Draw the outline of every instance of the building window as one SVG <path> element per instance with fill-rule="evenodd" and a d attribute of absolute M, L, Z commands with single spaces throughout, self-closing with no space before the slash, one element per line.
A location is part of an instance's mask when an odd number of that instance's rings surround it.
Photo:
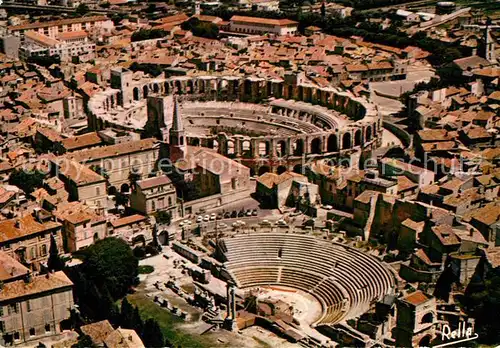
<path fill-rule="evenodd" d="M 51 332 L 51 328 L 50 324 L 46 324 L 45 327 L 45 331 L 46 333 L 50 333 Z"/>
<path fill-rule="evenodd" d="M 2 334 L 5 330 L 5 325 L 3 321 L 0 321 L 0 332 L 2 332 Z"/>
<path fill-rule="evenodd" d="M 36 258 L 36 249 L 35 247 L 31 247 L 30 250 L 30 258 L 31 260 Z"/>
<path fill-rule="evenodd" d="M 35 328 L 30 328 L 29 332 L 30 336 L 35 336 Z"/>
<path fill-rule="evenodd" d="M 19 332 L 14 332 L 13 336 L 16 341 L 20 339 L 20 335 Z"/>
<path fill-rule="evenodd" d="M 168 206 L 171 206 L 172 204 L 172 198 L 170 197 L 168 197 Z"/>
<path fill-rule="evenodd" d="M 99 196 L 100 194 L 100 189 L 98 186 L 96 189 L 96 195 Z"/>
<path fill-rule="evenodd" d="M 26 307 L 28 312 L 30 312 L 32 310 L 30 300 L 27 300 L 26 303 Z"/>
<path fill-rule="evenodd" d="M 8 312 L 9 314 L 18 313 L 19 311 L 19 303 L 14 303 L 16 304 L 10 304 L 8 308 Z"/>
<path fill-rule="evenodd" d="M 156 205 L 154 200 L 153 202 L 152 200 L 151 205 L 153 211 L 156 210 Z"/>
<path fill-rule="evenodd" d="M 42 256 L 46 256 L 47 254 L 47 247 L 44 243 L 41 247 L 41 254 Z"/>

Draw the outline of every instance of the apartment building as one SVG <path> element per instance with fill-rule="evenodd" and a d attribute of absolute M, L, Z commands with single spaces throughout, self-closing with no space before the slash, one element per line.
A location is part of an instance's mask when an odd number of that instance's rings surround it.
<path fill-rule="evenodd" d="M 262 34 L 267 33 L 279 35 L 295 34 L 297 31 L 297 22 L 287 19 L 275 19 L 241 16 L 236 15 L 231 17 L 229 27 L 231 32 L 235 32 L 251 34 Z"/>
<path fill-rule="evenodd" d="M 19 36 L 23 39 L 26 33 L 32 31 L 39 33 L 37 34 L 48 36 L 49 38 L 56 39 L 61 33 L 74 32 L 78 32 L 84 30 L 88 32 L 97 29 L 103 34 L 110 34 L 114 28 L 114 22 L 105 16 L 87 16 L 89 17 L 84 17 L 65 19 L 60 20 L 16 25 L 8 27 L 8 32 L 14 35 Z"/>
<path fill-rule="evenodd" d="M 40 270 L 40 264 L 46 262 L 48 259 L 50 244 L 50 235 L 54 235 L 59 251 L 63 251 L 62 232 L 62 224 L 53 221 L 53 217 L 50 213 L 38 208 L 33 213 L 11 219 L 0 221 L 0 250 L 5 252 L 8 255 L 28 265 L 34 270 Z"/>
<path fill-rule="evenodd" d="M 73 284 L 63 272 L 49 273 L 45 275 L 34 275 L 28 272 L 24 278 L 3 284 L 0 290 L 0 346 L 19 345 L 25 346 L 27 342 L 56 335 L 61 332 L 61 322 L 70 317 L 70 311 L 74 304 L 72 289 Z"/>
<path fill-rule="evenodd" d="M 130 199 L 131 208 L 147 215 L 152 214 L 158 211 L 166 211 L 170 212 L 173 218 L 177 218 L 177 206 L 176 202 L 177 196 L 175 187 L 171 181 L 167 176 L 160 176 L 158 177 L 150 178 L 136 182 L 136 188 L 132 193 Z"/>

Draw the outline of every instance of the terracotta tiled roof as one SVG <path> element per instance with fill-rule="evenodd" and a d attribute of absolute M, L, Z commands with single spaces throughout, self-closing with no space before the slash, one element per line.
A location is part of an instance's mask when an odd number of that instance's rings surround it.
<path fill-rule="evenodd" d="M 285 172 L 279 175 L 278 174 L 267 172 L 269 173 L 265 173 L 258 178 L 257 179 L 258 182 L 264 185 L 269 188 L 271 188 L 275 186 L 273 185 L 278 185 L 288 180 L 301 177 L 301 178 L 305 177 L 302 175 L 297 173 L 291 172 Z"/>
<path fill-rule="evenodd" d="M 67 32 L 59 33 L 57 37 L 58 39 L 63 41 L 68 40 L 76 39 L 81 38 L 85 38 L 88 36 L 87 32 L 82 30 L 82 31 Z"/>
<path fill-rule="evenodd" d="M 83 333 L 91 337 L 93 343 L 100 346 L 103 345 L 104 341 L 114 330 L 108 320 L 105 320 L 97 322 L 81 326 L 80 328 Z"/>
<path fill-rule="evenodd" d="M 91 150 L 82 150 L 71 153 L 66 155 L 65 157 L 71 159 L 81 162 L 91 160 L 96 160 L 100 159 L 113 157 L 143 151 L 149 150 L 153 149 L 157 142 L 154 138 L 148 138 L 150 139 L 145 139 L 112 145 L 90 149 Z"/>
<path fill-rule="evenodd" d="M 148 218 L 145 216 L 137 214 L 125 217 L 112 221 L 111 224 L 114 228 L 117 228 L 139 222 L 146 221 Z"/>
<path fill-rule="evenodd" d="M 102 144 L 102 140 L 99 136 L 97 132 L 92 132 L 81 135 L 73 137 L 67 138 L 61 141 L 63 147 L 68 151 L 72 151 L 93 146 L 96 146 Z"/>
<path fill-rule="evenodd" d="M 114 331 L 104 340 L 106 347 L 121 348 L 143 348 L 145 347 L 143 343 L 137 334 L 134 330 L 126 329 L 119 328 Z"/>
<path fill-rule="evenodd" d="M 57 159 L 52 162 L 57 165 L 59 169 L 59 173 L 73 182 L 79 186 L 89 184 L 91 183 L 104 182 L 106 179 L 89 168 L 83 165 L 76 161 L 70 160 L 64 160 L 60 161 Z"/>
<path fill-rule="evenodd" d="M 19 280 L 4 284 L 2 291 L 0 291 L 0 301 L 4 301 L 51 291 L 62 288 L 70 287 L 74 285 L 62 270 L 57 272 L 45 275 L 32 276 L 32 279 L 29 283 L 23 280 Z"/>
<path fill-rule="evenodd" d="M 20 218 L 5 220 L 0 222 L 0 242 L 4 242 L 20 238 L 34 234 L 39 232 L 48 231 L 56 228 L 61 226 L 61 224 L 57 222 L 51 221 L 47 221 L 42 223 L 37 221 L 32 215 L 27 215 Z M 18 227 L 16 227 L 16 222 L 18 222 Z"/>
<path fill-rule="evenodd" d="M 4 252 L 0 250 L 0 281 L 5 282 L 10 279 L 19 277 L 25 275 L 30 270 L 23 265 L 13 258 L 9 256 Z"/>
<path fill-rule="evenodd" d="M 38 22 L 7 27 L 10 31 L 14 31 L 32 29 L 64 25 L 67 25 L 77 23 L 95 22 L 108 20 L 107 16 L 90 16 L 86 17 L 81 17 L 77 18 L 65 19 L 53 21 L 42 22 Z"/>
<path fill-rule="evenodd" d="M 424 303 L 429 300 L 429 297 L 421 291 L 419 290 L 418 290 L 410 294 L 403 299 L 403 300 L 416 306 L 417 306 Z"/>
<path fill-rule="evenodd" d="M 167 185 L 172 183 L 169 177 L 165 175 L 162 176 L 150 178 L 143 180 L 137 182 L 137 184 L 140 188 L 144 190 L 147 189 L 154 187 L 160 186 Z"/>
<path fill-rule="evenodd" d="M 235 15 L 231 17 L 230 21 L 233 22 L 240 22 L 256 24 L 261 24 L 279 26 L 295 25 L 299 23 L 296 23 L 298 22 L 287 19 L 275 19 L 263 18 L 255 17 L 241 16 Z"/>

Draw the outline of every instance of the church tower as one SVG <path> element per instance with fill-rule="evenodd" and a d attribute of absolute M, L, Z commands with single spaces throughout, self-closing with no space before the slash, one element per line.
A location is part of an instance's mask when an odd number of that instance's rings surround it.
<path fill-rule="evenodd" d="M 170 159 L 174 161 L 185 157 L 187 151 L 186 140 L 182 118 L 180 114 L 178 101 L 177 96 L 174 96 L 174 106 L 173 115 L 172 126 L 169 132 L 169 137 Z"/>
<path fill-rule="evenodd" d="M 484 58 L 493 64 L 497 62 L 495 51 L 495 40 L 491 34 L 491 21 L 489 18 L 484 28 L 483 36 L 479 43 L 478 48 L 478 55 Z"/>

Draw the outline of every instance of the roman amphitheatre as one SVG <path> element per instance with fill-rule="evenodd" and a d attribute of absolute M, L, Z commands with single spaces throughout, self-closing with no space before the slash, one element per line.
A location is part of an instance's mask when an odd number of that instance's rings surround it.
<path fill-rule="evenodd" d="M 156 113 L 155 117 L 168 115 L 173 102 L 154 101 L 155 97 L 178 95 L 188 145 L 209 147 L 230 158 L 238 159 L 251 169 L 251 174 L 262 174 L 269 171 L 280 173 L 286 170 L 298 170 L 301 163 L 305 160 L 325 158 L 331 160 L 347 158 L 352 165 L 356 165 L 361 153 L 376 148 L 380 143 L 382 131 L 382 120 L 375 106 L 365 98 L 357 97 L 350 92 L 330 87 L 321 88 L 317 86 L 302 83 L 302 75 L 298 73 L 286 75 L 284 79 L 269 79 L 250 77 L 220 76 L 188 76 L 165 78 L 135 78 L 131 71 L 117 69 L 112 72 L 112 87 L 93 95 L 88 104 L 89 114 L 89 125 L 94 131 L 110 127 L 140 131 L 146 126 L 147 114 Z M 166 116 L 164 126 L 168 129 L 171 125 L 171 117 Z"/>
<path fill-rule="evenodd" d="M 330 161 L 347 160 L 350 166 L 358 166 L 360 158 L 380 146 L 382 131 L 382 121 L 376 107 L 365 98 L 356 97 L 349 92 L 329 87 L 323 88 L 303 83 L 300 73 L 286 75 L 284 79 L 265 79 L 250 77 L 220 76 L 188 76 L 165 78 L 135 78 L 133 72 L 117 69 L 112 71 L 111 88 L 95 94 L 89 101 L 89 126 L 95 130 L 111 127 L 127 130 L 144 131 L 152 121 L 161 138 L 161 129 L 171 129 L 173 122 L 173 109 L 178 108 L 182 118 L 182 127 L 188 146 L 209 148 L 229 158 L 238 160 L 249 168 L 251 175 L 261 175 L 267 172 L 299 171 L 304 161 L 324 159 Z M 289 233 L 257 228 L 246 233 L 224 233 L 210 242 L 213 248 L 202 251 L 196 246 L 175 242 L 174 251 L 193 261 L 192 272 L 204 273 L 196 264 L 204 264 L 215 277 L 200 286 L 203 290 L 192 301 L 212 314 L 204 319 L 210 323 L 234 331 L 257 325 L 279 331 L 291 340 L 313 346 L 327 342 L 320 330 L 362 315 L 385 296 L 394 294 L 397 283 L 392 271 L 376 257 L 364 253 L 354 248 L 309 234 Z M 168 284 L 176 289 L 181 287 L 183 275 Z M 202 306 L 203 298 L 213 298 L 214 303 L 208 300 Z M 252 301 L 257 304 L 249 311 Z"/>

